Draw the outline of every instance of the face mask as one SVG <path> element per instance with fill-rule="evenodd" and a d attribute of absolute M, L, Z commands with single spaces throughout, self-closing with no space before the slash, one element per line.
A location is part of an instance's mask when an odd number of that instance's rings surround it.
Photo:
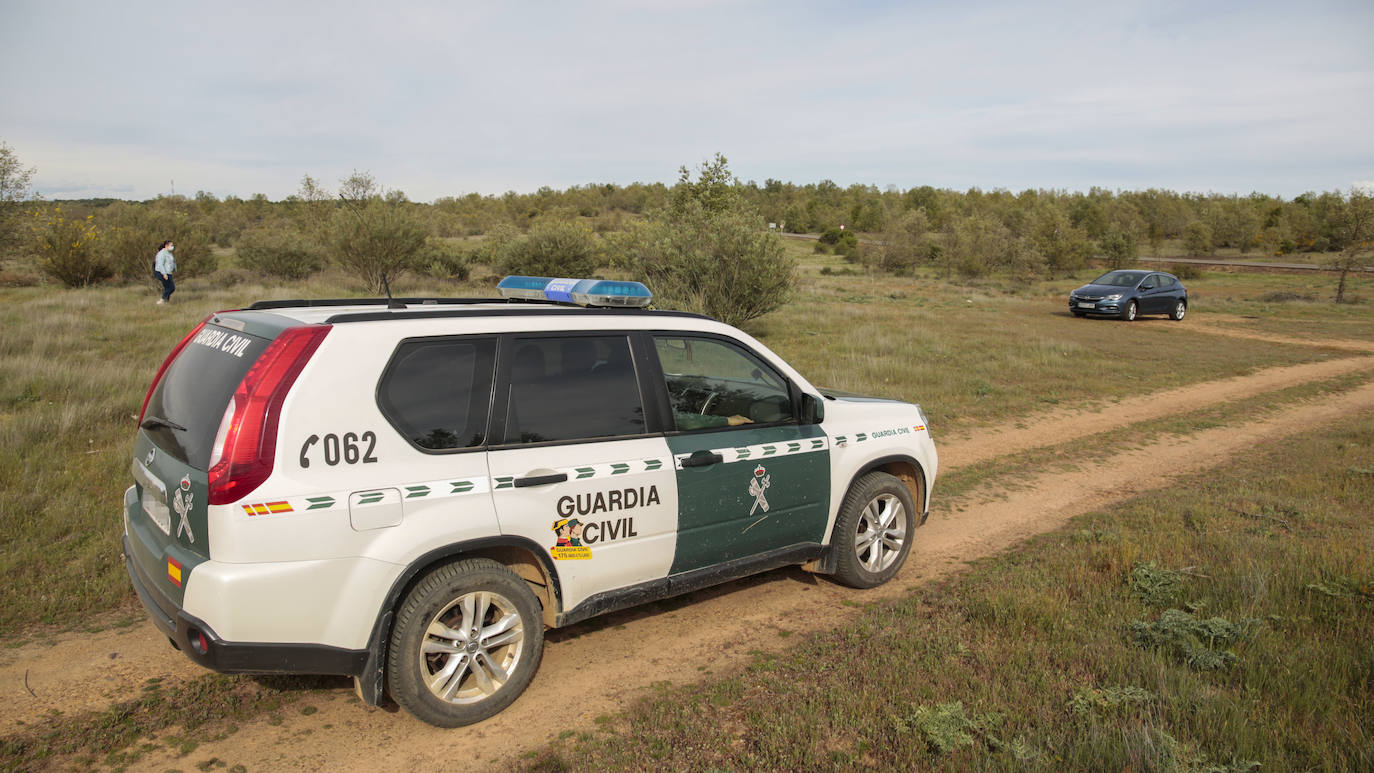
<path fill-rule="evenodd" d="M 169 244 L 167 247 L 168 252 L 169 251 L 173 251 L 175 249 L 174 245 Z"/>

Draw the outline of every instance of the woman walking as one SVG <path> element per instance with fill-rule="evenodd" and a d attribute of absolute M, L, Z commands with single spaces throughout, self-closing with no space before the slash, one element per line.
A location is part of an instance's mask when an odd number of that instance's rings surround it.
<path fill-rule="evenodd" d="M 169 302 L 171 296 L 175 289 L 175 285 L 172 276 L 176 269 L 176 265 L 173 255 L 174 245 L 172 240 L 166 240 L 161 245 L 154 262 L 154 275 L 162 285 L 162 294 L 156 304 L 161 304 Z"/>

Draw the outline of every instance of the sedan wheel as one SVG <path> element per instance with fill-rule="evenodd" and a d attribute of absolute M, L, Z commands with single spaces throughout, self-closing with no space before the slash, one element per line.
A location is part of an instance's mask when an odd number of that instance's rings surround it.
<path fill-rule="evenodd" d="M 543 625 L 538 602 L 525 582 L 507 568 L 490 560 L 476 559 L 445 565 L 424 578 L 408 595 L 397 616 L 390 644 L 389 671 L 392 698 L 421 720 L 444 728 L 466 725 L 494 715 L 515 700 L 531 680 L 542 654 Z"/>
<path fill-rule="evenodd" d="M 916 525 L 915 506 L 910 492 L 900 480 L 886 473 L 876 472 L 862 477 L 847 495 L 836 523 L 833 549 L 837 551 L 836 576 L 839 581 L 852 587 L 867 588 L 882 584 L 897 574 L 910 550 L 912 534 Z"/>
<path fill-rule="evenodd" d="M 1182 320 L 1186 314 L 1186 302 L 1182 300 L 1178 300 L 1171 314 L 1171 318 L 1176 321 Z"/>
<path fill-rule="evenodd" d="M 1137 318 L 1138 312 L 1138 303 L 1134 300 L 1130 300 L 1122 312 L 1122 319 L 1126 321 L 1133 321 Z"/>

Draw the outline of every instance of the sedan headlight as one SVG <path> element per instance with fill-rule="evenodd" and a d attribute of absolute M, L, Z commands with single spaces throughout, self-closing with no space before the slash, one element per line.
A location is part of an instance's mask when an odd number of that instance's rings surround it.
<path fill-rule="evenodd" d="M 1111 301 L 1115 301 L 1119 300 L 1123 297 L 1123 293 L 1116 293 L 1105 296 L 1103 300 Z"/>

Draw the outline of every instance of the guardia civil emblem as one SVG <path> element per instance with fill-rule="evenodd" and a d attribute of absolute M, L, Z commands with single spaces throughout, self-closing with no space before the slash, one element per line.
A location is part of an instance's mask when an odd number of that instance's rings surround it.
<path fill-rule="evenodd" d="M 763 466 L 759 465 L 754 469 L 752 478 L 749 485 L 749 494 L 755 498 L 754 504 L 751 508 L 750 515 L 754 514 L 757 509 L 761 508 L 763 512 L 768 513 L 769 505 L 765 497 L 765 491 L 771 484 L 771 477 Z"/>
<path fill-rule="evenodd" d="M 193 493 L 189 492 L 190 486 L 189 477 L 183 477 L 178 490 L 174 494 L 172 506 L 179 516 L 179 522 L 175 537 L 180 537 L 184 530 L 189 542 L 194 543 L 195 538 L 188 520 L 188 515 L 193 505 Z"/>

